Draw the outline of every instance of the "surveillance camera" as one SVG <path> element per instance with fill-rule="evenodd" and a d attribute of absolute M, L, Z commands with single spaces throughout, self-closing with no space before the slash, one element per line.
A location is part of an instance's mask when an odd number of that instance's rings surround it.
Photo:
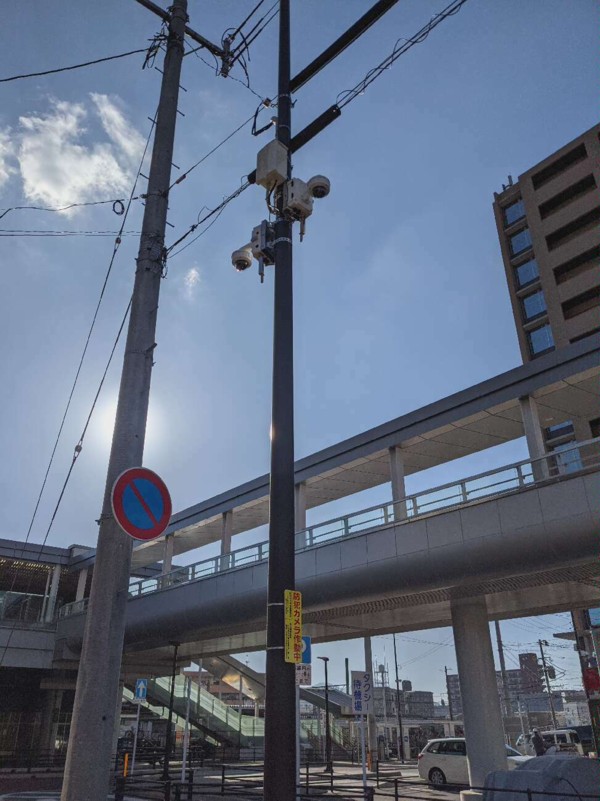
<path fill-rule="evenodd" d="M 248 245 L 233 252 L 231 257 L 232 263 L 236 270 L 240 272 L 244 271 L 252 266 L 253 257 L 251 247 L 252 246 Z"/>
<path fill-rule="evenodd" d="M 320 175 L 315 175 L 308 182 L 308 187 L 311 194 L 314 198 L 321 199 L 327 196 L 330 192 L 331 185 L 329 180 L 327 177 Z"/>

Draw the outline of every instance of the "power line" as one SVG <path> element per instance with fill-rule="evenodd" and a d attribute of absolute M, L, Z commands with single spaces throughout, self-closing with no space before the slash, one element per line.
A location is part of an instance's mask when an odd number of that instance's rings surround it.
<path fill-rule="evenodd" d="M 77 236 L 94 237 L 121 236 L 139 235 L 140 231 L 97 231 L 71 230 L 61 231 L 37 229 L 32 230 L 22 229 L 0 229 L 0 236 L 7 237 L 15 237 L 19 236 L 32 237 L 58 237 Z"/>
<path fill-rule="evenodd" d="M 227 142 L 237 133 L 250 123 L 255 117 L 255 113 L 242 123 L 221 141 L 189 168 L 176 180 L 172 184 L 170 188 L 171 189 L 175 186 L 180 183 L 194 170 L 205 161 Z"/>
<path fill-rule="evenodd" d="M 130 311 L 131 305 L 130 299 L 116 336 L 106 365 L 81 435 L 75 448 L 71 463 L 68 470 L 38 554 L 37 559 L 41 557 L 55 520 L 72 474 L 76 462 L 81 452 L 86 434 L 115 352 Z M 10 644 L 16 625 L 10 631 L 4 649 L 0 658 L 1 667 Z M 10 592 L 14 589 L 17 575 L 17 571 L 15 571 Z M 29 591 L 33 578 L 31 574 L 28 581 L 27 591 Z"/>
<path fill-rule="evenodd" d="M 344 107 L 367 89 L 369 85 L 394 64 L 396 60 L 415 45 L 423 42 L 436 27 L 447 18 L 458 13 L 467 0 L 454 0 L 449 5 L 436 15 L 414 35 L 409 39 L 398 39 L 391 54 L 386 57 L 379 65 L 369 71 L 364 78 L 351 89 L 338 94 L 336 102 L 340 109 Z"/>
<path fill-rule="evenodd" d="M 217 213 L 218 217 L 224 209 L 230 202 L 236 198 L 252 184 L 247 181 L 226 198 L 216 207 L 208 212 L 205 216 L 190 227 L 187 232 L 174 242 L 166 251 L 167 255 L 171 254 L 175 247 L 186 239 L 190 235 L 201 225 Z M 210 226 L 208 226 L 186 245 L 173 253 L 171 259 L 176 256 L 192 244 L 206 232 Z"/>
<path fill-rule="evenodd" d="M 106 62 L 131 56 L 136 54 L 147 53 L 149 48 L 144 48 L 119 54 L 81 63 L 75 65 L 32 73 L 22 74 L 0 79 L 0 83 L 35 77 L 38 77 L 70 71 Z"/>
<path fill-rule="evenodd" d="M 126 221 L 131 207 L 142 168 L 151 139 L 155 124 L 156 115 L 155 113 L 133 184 L 129 199 L 123 213 L 120 231 L 116 238 L 112 253 L 101 289 L 99 297 L 88 332 L 73 382 L 50 457 L 41 487 L 29 525 L 25 541 L 28 542 L 53 462 L 60 439 L 80 375 L 84 361 L 109 279 L 120 244 Z"/>
<path fill-rule="evenodd" d="M 246 36 L 242 35 L 243 40 L 242 44 L 237 46 L 234 50 L 232 64 L 234 64 L 244 53 L 248 52 L 250 46 L 266 28 L 279 14 L 278 1 L 274 3 L 248 33 Z M 260 28 L 256 30 L 264 21 L 267 16 L 268 18 Z"/>
<path fill-rule="evenodd" d="M 53 212 L 61 212 L 75 208 L 108 204 L 112 204 L 114 213 L 120 216 L 124 213 L 126 198 L 114 198 L 105 200 L 82 202 L 74 202 L 63 206 L 55 207 L 51 207 L 28 205 L 17 205 L 5 208 L 0 216 L 0 220 L 11 211 L 30 210 Z M 148 194 L 141 194 L 131 198 L 131 201 L 147 199 Z"/>

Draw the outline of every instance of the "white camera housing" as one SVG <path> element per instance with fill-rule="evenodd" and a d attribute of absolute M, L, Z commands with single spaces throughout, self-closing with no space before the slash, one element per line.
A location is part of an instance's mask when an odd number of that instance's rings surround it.
<path fill-rule="evenodd" d="M 253 258 L 252 245 L 247 243 L 244 247 L 234 251 L 231 257 L 232 264 L 238 272 L 244 271 L 252 266 Z"/>
<path fill-rule="evenodd" d="M 285 183 L 283 197 L 284 212 L 297 220 L 304 220 L 313 213 L 313 198 L 307 184 L 301 180 L 296 178 L 290 180 Z"/>
<path fill-rule="evenodd" d="M 313 198 L 321 199 L 329 195 L 331 187 L 330 180 L 325 176 L 321 175 L 316 175 L 309 179 L 308 184 L 308 189 Z"/>

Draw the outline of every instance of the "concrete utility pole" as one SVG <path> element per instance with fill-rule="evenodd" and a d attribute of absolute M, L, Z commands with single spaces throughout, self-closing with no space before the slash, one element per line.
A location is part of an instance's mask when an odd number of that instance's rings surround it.
<path fill-rule="evenodd" d="M 543 648 L 544 645 L 548 646 L 548 642 L 544 640 L 539 640 L 538 643 L 540 651 L 545 679 L 548 695 L 553 725 L 554 730 L 558 728 L 551 688 L 548 668 L 546 664 L 545 654 Z"/>
<path fill-rule="evenodd" d="M 395 666 L 396 696 L 398 731 L 398 755 L 402 764 L 404 764 L 405 760 L 404 741 L 403 737 L 402 722 L 401 700 L 400 691 L 400 684 L 396 640 L 396 635 L 394 632 L 393 637 L 394 658 Z"/>
<path fill-rule="evenodd" d="M 296 797 L 296 716 L 295 665 L 284 661 L 284 590 L 295 588 L 295 488 L 294 465 L 293 340 L 292 223 L 284 215 L 283 187 L 279 187 L 276 196 L 277 218 L 275 222 L 274 257 L 274 327 L 270 491 L 269 546 L 267 617 L 265 734 L 264 801 L 294 801 Z M 291 134 L 290 57 L 290 0 L 280 0 L 279 31 L 278 107 L 276 137 L 288 150 L 287 178 L 291 180 L 291 154 L 289 150 Z"/>
<path fill-rule="evenodd" d="M 132 541 L 117 525 L 111 510 L 111 491 L 116 478 L 126 469 L 142 465 L 150 385 L 155 346 L 155 334 L 160 284 L 162 279 L 164 241 L 185 26 L 187 19 L 187 0 L 173 0 L 169 23 L 169 33 L 142 229 L 116 418 L 104 496 L 96 555 L 77 683 L 61 800 L 69 801 L 106 801 L 113 744 L 115 711 L 117 705 L 132 546 Z"/>
<path fill-rule="evenodd" d="M 449 716 L 451 721 L 454 721 L 453 712 L 452 700 L 451 698 L 450 687 L 448 675 L 448 669 L 445 665 L 444 669 L 446 681 L 446 685 L 448 700 Z"/>
<path fill-rule="evenodd" d="M 503 645 L 501 634 L 500 624 L 497 619 L 495 623 L 496 639 L 501 671 L 502 690 L 503 700 L 504 714 L 508 716 L 512 715 L 513 709 L 508 682 Z"/>
<path fill-rule="evenodd" d="M 378 750 L 377 725 L 374 711 L 370 711 L 367 716 L 368 750 L 370 757 L 371 765 L 378 760 Z M 371 680 L 374 686 L 373 662 L 371 641 L 371 637 L 364 637 L 365 669 L 371 676 Z"/>

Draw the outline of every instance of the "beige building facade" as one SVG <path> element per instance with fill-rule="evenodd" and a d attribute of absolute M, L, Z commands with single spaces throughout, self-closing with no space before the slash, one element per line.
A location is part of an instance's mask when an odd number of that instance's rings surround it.
<path fill-rule="evenodd" d="M 501 193 L 495 193 L 494 211 L 511 303 L 523 361 L 527 362 L 545 353 L 577 341 L 600 330 L 600 123 L 519 176 L 515 183 L 511 177 Z M 600 435 L 599 409 L 597 414 L 585 420 L 573 420 L 572 427 L 547 425 L 544 430 L 546 442 L 556 444 L 574 439 L 584 440 Z"/>

